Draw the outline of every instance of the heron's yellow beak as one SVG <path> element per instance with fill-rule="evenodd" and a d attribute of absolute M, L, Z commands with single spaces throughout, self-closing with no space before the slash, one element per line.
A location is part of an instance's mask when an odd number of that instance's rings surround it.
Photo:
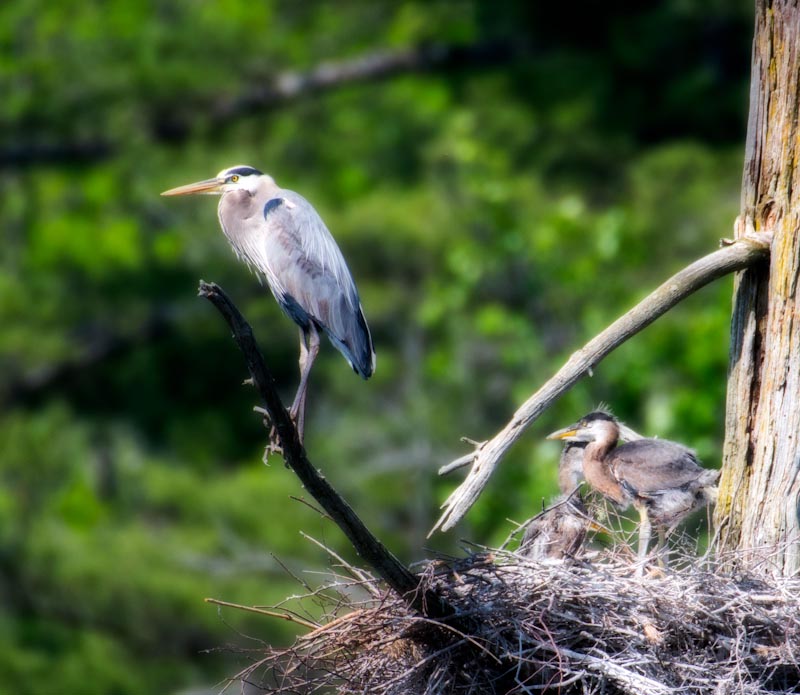
<path fill-rule="evenodd" d="M 551 440 L 556 440 L 554 439 L 562 440 L 573 436 L 577 433 L 577 429 L 575 425 L 571 425 L 567 427 L 559 430 L 547 435 L 546 439 Z"/>
<path fill-rule="evenodd" d="M 161 193 L 162 196 L 175 196 L 197 194 L 217 194 L 221 192 L 221 188 L 224 183 L 223 179 L 213 178 L 185 185 L 170 189 Z"/>

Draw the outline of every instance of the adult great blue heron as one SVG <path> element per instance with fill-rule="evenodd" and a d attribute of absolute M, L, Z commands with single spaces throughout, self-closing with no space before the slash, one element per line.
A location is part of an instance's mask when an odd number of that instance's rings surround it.
<path fill-rule="evenodd" d="M 303 438 L 306 393 L 310 371 L 319 350 L 319 330 L 323 331 L 342 354 L 356 373 L 367 380 L 375 369 L 375 351 L 354 281 L 341 252 L 328 229 L 312 205 L 298 193 L 279 187 L 271 177 L 249 166 L 239 165 L 221 171 L 213 178 L 170 189 L 160 195 L 219 194 L 218 216 L 221 226 L 237 257 L 263 277 L 282 309 L 300 327 L 300 382 L 290 413 L 296 424 L 301 443 Z"/>
<path fill-rule="evenodd" d="M 715 484 L 720 472 L 702 468 L 693 452 L 682 445 L 665 440 L 642 438 L 617 446 L 620 435 L 620 424 L 607 412 L 597 411 L 587 415 L 574 424 L 550 434 L 547 438 L 578 442 L 587 442 L 582 467 L 588 484 L 623 509 L 633 504 L 641 518 L 638 553 L 641 568 L 648 548 L 652 524 L 658 525 L 660 544 L 665 542 L 667 536 L 689 513 L 713 500 L 715 496 Z"/>

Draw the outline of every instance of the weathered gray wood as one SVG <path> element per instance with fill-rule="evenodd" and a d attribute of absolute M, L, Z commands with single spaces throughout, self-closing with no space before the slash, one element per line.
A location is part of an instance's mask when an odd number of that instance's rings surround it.
<path fill-rule="evenodd" d="M 735 282 L 723 469 L 715 520 L 720 532 L 720 551 L 734 551 L 736 561 L 787 576 L 800 571 L 800 524 L 798 520 L 800 497 L 800 305 L 797 280 L 800 267 L 800 129 L 797 122 L 800 109 L 800 7 L 797 0 L 757 0 L 756 25 L 753 48 L 749 119 L 744 168 L 740 221 L 736 235 L 773 235 L 770 266 L 743 271 Z"/>
<path fill-rule="evenodd" d="M 464 481 L 448 498 L 442 506 L 444 511 L 431 532 L 451 529 L 466 513 L 477 499 L 500 460 L 527 428 L 559 397 L 617 347 L 650 324 L 684 298 L 714 280 L 734 271 L 749 267 L 765 258 L 768 252 L 767 246 L 759 239 L 742 238 L 736 242 L 704 257 L 684 268 L 570 357 L 566 364 L 519 408 L 507 425 L 490 440 L 477 444 L 471 469 Z M 444 469 L 451 470 L 464 464 L 464 456 Z"/>

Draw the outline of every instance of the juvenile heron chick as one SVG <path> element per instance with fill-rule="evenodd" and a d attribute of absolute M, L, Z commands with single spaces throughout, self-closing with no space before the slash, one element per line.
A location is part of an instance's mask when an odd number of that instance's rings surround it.
<path fill-rule="evenodd" d="M 579 484 L 585 480 L 583 463 L 586 449 L 588 442 L 569 439 L 564 439 L 564 445 L 559 459 L 558 476 L 558 484 L 562 497 L 572 493 Z M 643 439 L 641 435 L 620 421 L 616 420 L 619 430 L 619 441 L 628 442 Z M 547 437 L 553 439 L 556 432 Z M 607 412 L 603 410 L 598 412 Z"/>
<path fill-rule="evenodd" d="M 576 423 L 551 434 L 547 438 L 586 443 L 583 465 L 584 476 L 588 484 L 623 510 L 632 504 L 640 514 L 638 557 L 641 563 L 646 557 L 653 524 L 657 526 L 661 545 L 665 543 L 667 535 L 691 512 L 707 504 L 715 498 L 719 471 L 702 469 L 693 451 L 680 444 L 665 440 L 644 438 L 617 445 L 620 435 L 620 426 L 614 417 L 601 410 L 589 414 Z"/>
<path fill-rule="evenodd" d="M 375 352 L 356 286 L 342 254 L 327 227 L 311 204 L 298 193 L 279 187 L 271 177 L 249 166 L 239 165 L 221 171 L 213 178 L 164 191 L 163 196 L 198 194 L 219 194 L 218 216 L 223 232 L 238 257 L 265 279 L 280 307 L 300 327 L 300 382 L 290 413 L 296 424 L 301 443 L 303 439 L 306 392 L 310 371 L 319 350 L 319 332 L 323 332 L 342 354 L 356 373 L 367 380 L 375 369 Z"/>
<path fill-rule="evenodd" d="M 574 558 L 582 548 L 589 530 L 602 528 L 595 523 L 589 510 L 578 493 L 577 488 L 585 479 L 583 465 L 588 442 L 565 440 L 559 461 L 558 474 L 559 496 L 552 501 L 550 506 L 527 524 L 519 552 L 534 560 Z M 619 437 L 626 442 L 641 439 L 640 435 L 622 423 L 618 423 L 620 428 Z"/>
<path fill-rule="evenodd" d="M 550 505 L 526 524 L 524 533 L 518 552 L 532 560 L 561 560 L 575 557 L 582 548 L 592 521 L 589 511 L 578 493 L 578 487 L 584 479 L 583 464 L 586 442 L 565 441 L 559 462 L 558 483 L 561 494 L 551 501 Z"/>
<path fill-rule="evenodd" d="M 576 492 L 568 496 L 560 496 L 546 509 L 528 523 L 522 540 L 519 547 L 519 552 L 529 558 L 536 560 L 561 560 L 575 557 L 582 548 L 588 531 L 593 523 L 585 504 Z"/>

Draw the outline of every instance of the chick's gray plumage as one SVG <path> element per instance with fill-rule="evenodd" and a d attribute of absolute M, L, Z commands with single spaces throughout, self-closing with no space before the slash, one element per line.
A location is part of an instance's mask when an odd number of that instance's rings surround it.
<path fill-rule="evenodd" d="M 585 480 L 584 469 L 584 458 L 588 441 L 565 440 L 559 460 L 558 475 L 558 483 L 561 494 L 566 495 L 572 492 L 579 484 Z M 619 437 L 624 442 L 630 442 L 643 439 L 643 437 L 624 423 L 616 420 L 619 430 Z M 604 410 L 596 412 L 607 412 Z"/>
<path fill-rule="evenodd" d="M 575 490 L 584 479 L 583 460 L 586 442 L 565 442 L 559 461 L 558 482 L 561 494 L 551 502 L 550 506 L 528 522 L 518 552 L 532 560 L 561 560 L 575 557 L 583 546 L 591 519 L 587 507 Z"/>
<path fill-rule="evenodd" d="M 528 523 L 518 551 L 531 560 L 561 560 L 576 557 L 584 543 L 591 520 L 588 511 L 580 496 L 575 495 L 568 497 L 561 496 L 548 508 Z"/>
<path fill-rule="evenodd" d="M 573 443 L 586 443 L 582 469 L 587 483 L 623 510 L 632 504 L 641 515 L 639 553 L 640 560 L 644 559 L 649 541 L 651 524 L 657 525 L 662 546 L 667 536 L 690 512 L 715 500 L 718 471 L 703 468 L 692 450 L 678 443 L 659 439 L 639 439 L 619 445 L 620 423 L 607 412 L 596 411 L 585 416 L 578 422 L 549 436 Z"/>
<path fill-rule="evenodd" d="M 558 473 L 558 483 L 561 494 L 552 501 L 550 507 L 528 523 L 519 550 L 524 555 L 531 559 L 543 560 L 574 558 L 582 548 L 589 529 L 593 522 L 591 513 L 575 489 L 585 480 L 584 469 L 584 459 L 588 442 L 582 441 L 565 441 L 559 460 Z M 620 422 L 620 434 L 623 439 L 633 440 L 642 436 Z"/>
<path fill-rule="evenodd" d="M 558 483 L 561 494 L 566 495 L 575 490 L 584 480 L 583 461 L 587 444 L 586 442 L 565 442 L 559 461 L 558 474 Z"/>
<path fill-rule="evenodd" d="M 611 451 L 609 466 L 612 474 L 623 488 L 632 502 L 639 500 L 646 506 L 653 522 L 671 529 L 693 510 L 713 500 L 715 492 L 713 488 L 719 476 L 719 471 L 706 469 L 701 466 L 694 451 L 680 444 L 666 440 L 642 439 L 621 445 Z"/>

